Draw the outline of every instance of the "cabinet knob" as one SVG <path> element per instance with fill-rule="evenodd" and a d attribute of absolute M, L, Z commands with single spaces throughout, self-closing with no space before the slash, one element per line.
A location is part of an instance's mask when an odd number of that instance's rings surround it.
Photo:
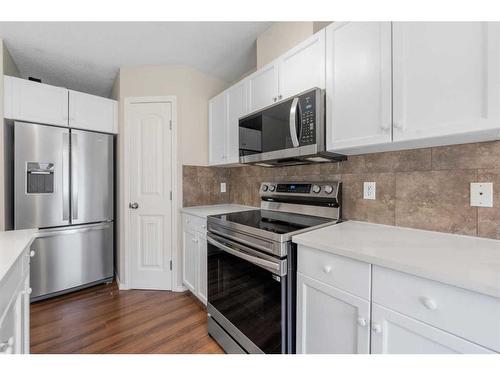
<path fill-rule="evenodd" d="M 390 131 L 391 127 L 391 124 L 387 124 L 383 123 L 380 127 L 383 132 L 385 132 Z"/>
<path fill-rule="evenodd" d="M 372 331 L 375 333 L 381 333 L 382 331 L 382 326 L 380 324 L 376 323 L 372 325 Z"/>
<path fill-rule="evenodd" d="M 437 309 L 437 305 L 436 301 L 430 298 L 426 297 L 421 297 L 423 298 L 420 298 L 421 303 L 429 310 L 433 311 Z"/>
<path fill-rule="evenodd" d="M 282 95 L 280 94 L 278 97 L 279 101 L 280 100 L 282 99 Z"/>
<path fill-rule="evenodd" d="M 204 224 L 203 224 L 200 226 L 204 229 L 206 229 L 206 225 Z"/>
<path fill-rule="evenodd" d="M 198 239 L 194 238 L 191 240 L 195 243 L 198 243 Z"/>
<path fill-rule="evenodd" d="M 366 319 L 365 319 L 361 317 L 360 316 L 357 320 L 359 326 L 364 327 L 368 326 L 367 325 L 367 323 Z"/>
<path fill-rule="evenodd" d="M 394 128 L 399 130 L 402 131 L 404 130 L 404 127 L 402 123 L 398 122 L 394 122 L 393 125 Z"/>
<path fill-rule="evenodd" d="M 29 254 L 30 257 L 34 257 L 35 255 L 35 251 L 33 250 L 31 250 Z"/>
<path fill-rule="evenodd" d="M 276 102 L 277 101 L 277 97 L 273 97 L 273 102 Z"/>
<path fill-rule="evenodd" d="M 28 289 L 27 288 L 25 292 L 28 296 L 29 295 L 32 293 L 32 288 L 30 287 Z"/>
<path fill-rule="evenodd" d="M 330 265 L 326 265 L 324 266 L 323 267 L 323 272 L 327 274 L 331 272 L 332 268 Z"/>

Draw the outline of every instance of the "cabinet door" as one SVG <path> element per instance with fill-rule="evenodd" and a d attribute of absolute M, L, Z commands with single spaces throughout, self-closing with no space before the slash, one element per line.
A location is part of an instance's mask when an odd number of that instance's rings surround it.
<path fill-rule="evenodd" d="M 323 29 L 306 40 L 302 42 L 281 56 L 279 66 L 279 99 L 284 99 L 315 87 L 325 89 L 325 30 Z"/>
<path fill-rule="evenodd" d="M 18 78 L 8 76 L 4 76 L 4 85 L 5 89 L 4 100 L 4 117 L 9 119 L 54 125 L 64 126 L 68 126 L 68 90 L 64 88 L 48 85 Z"/>
<path fill-rule="evenodd" d="M 492 22 L 404 22 L 393 24 L 394 134 L 394 141 L 410 140 L 464 134 L 471 134 L 471 138 L 461 138 L 461 142 L 481 140 L 473 137 L 474 133 L 498 127 L 500 116 L 500 23 Z M 442 144 L 455 143 L 445 138 Z"/>
<path fill-rule="evenodd" d="M 239 163 L 239 133 L 238 128 L 239 122 L 239 118 L 248 113 L 248 103 L 247 99 L 248 93 L 247 80 L 244 80 L 233 86 L 227 90 L 228 121 L 227 124 L 227 163 Z"/>
<path fill-rule="evenodd" d="M 370 309 L 369 302 L 313 279 L 298 272 L 297 277 L 297 353 L 318 353 L 347 354 L 356 353 L 367 354 L 369 350 L 369 337 Z"/>
<path fill-rule="evenodd" d="M 193 294 L 197 295 L 197 269 L 198 247 L 198 240 L 196 234 L 192 232 L 187 231 L 183 231 L 183 283 Z"/>
<path fill-rule="evenodd" d="M 207 303 L 207 244 L 205 235 L 198 234 L 198 292 L 197 297 L 206 305 Z"/>
<path fill-rule="evenodd" d="M 117 101 L 97 96 L 69 90 L 69 125 L 70 127 L 109 133 L 117 133 L 118 110 Z"/>
<path fill-rule="evenodd" d="M 227 121 L 227 106 L 226 93 L 224 92 L 209 100 L 209 165 L 214 165 L 225 164 L 227 158 L 226 143 Z"/>
<path fill-rule="evenodd" d="M 335 23 L 326 28 L 326 98 L 327 122 L 326 133 L 328 150 L 337 152 L 356 147 L 369 146 L 392 141 L 391 129 L 392 114 L 391 105 L 391 22 L 348 22 L 339 24 Z"/>
<path fill-rule="evenodd" d="M 272 62 L 251 75 L 246 79 L 248 80 L 249 112 L 252 112 L 263 108 L 270 105 L 278 100 L 278 66 L 277 62 Z"/>
<path fill-rule="evenodd" d="M 463 339 L 406 316 L 373 303 L 372 306 L 372 354 L 447 354 L 468 353 L 472 354 L 485 353 L 493 353 L 493 352 Z"/>

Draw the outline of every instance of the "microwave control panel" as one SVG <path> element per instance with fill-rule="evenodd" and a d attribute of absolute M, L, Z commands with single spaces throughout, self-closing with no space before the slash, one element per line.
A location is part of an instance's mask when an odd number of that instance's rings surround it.
<path fill-rule="evenodd" d="M 301 111 L 300 117 L 301 125 L 300 139 L 299 141 L 301 145 L 308 145 L 316 143 L 316 116 L 315 109 L 316 109 L 314 92 L 312 93 L 308 93 L 300 97 Z"/>

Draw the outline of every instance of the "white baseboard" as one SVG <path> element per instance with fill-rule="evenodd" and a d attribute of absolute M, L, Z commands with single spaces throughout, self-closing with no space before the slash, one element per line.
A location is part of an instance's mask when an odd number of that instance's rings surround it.
<path fill-rule="evenodd" d="M 127 290 L 131 289 L 127 287 L 126 284 L 125 284 L 121 282 L 119 277 L 117 273 L 115 276 L 116 280 L 119 290 Z"/>
<path fill-rule="evenodd" d="M 182 285 L 175 285 L 172 287 L 172 291 L 175 292 L 184 292 L 188 290 L 185 286 L 181 284 Z"/>

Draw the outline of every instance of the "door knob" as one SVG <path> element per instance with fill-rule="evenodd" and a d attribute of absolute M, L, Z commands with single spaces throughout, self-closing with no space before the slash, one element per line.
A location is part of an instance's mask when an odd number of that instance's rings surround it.
<path fill-rule="evenodd" d="M 138 209 L 139 207 L 138 203 L 136 202 L 131 203 L 133 202 L 129 203 L 129 208 L 132 209 Z"/>

